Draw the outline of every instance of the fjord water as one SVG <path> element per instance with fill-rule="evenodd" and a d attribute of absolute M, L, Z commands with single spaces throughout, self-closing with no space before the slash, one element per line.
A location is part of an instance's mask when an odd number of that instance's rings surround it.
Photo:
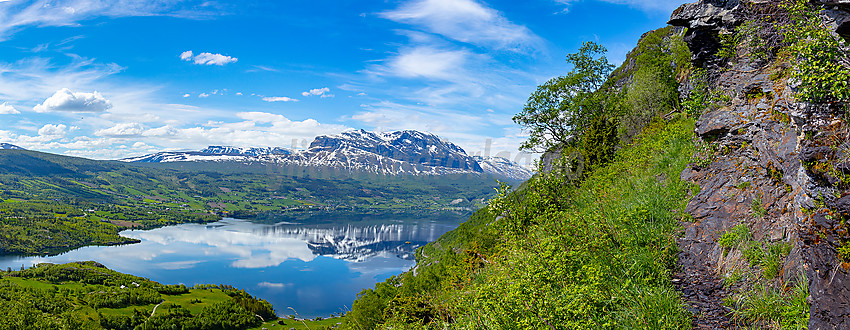
<path fill-rule="evenodd" d="M 85 247 L 52 257 L 0 257 L 0 267 L 17 269 L 43 262 L 60 263 L 94 260 L 112 269 L 167 284 L 226 284 L 245 290 L 272 303 L 279 315 L 297 314 L 304 318 L 323 317 L 347 311 L 358 292 L 414 266 L 414 249 L 435 240 L 444 233 L 455 228 L 467 215 L 442 212 L 438 215 L 402 214 L 371 216 L 347 215 L 340 220 L 305 223 L 286 221 L 267 224 L 227 218 L 215 223 L 178 225 L 149 230 L 125 230 L 123 236 L 140 239 L 141 243 L 121 246 Z"/>

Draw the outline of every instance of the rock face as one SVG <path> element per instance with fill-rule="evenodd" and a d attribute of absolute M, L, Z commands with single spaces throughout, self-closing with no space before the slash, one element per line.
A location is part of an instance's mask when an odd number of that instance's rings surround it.
<path fill-rule="evenodd" d="M 736 16 L 735 10 L 739 5 L 739 0 L 707 0 L 683 5 L 674 11 L 668 24 L 688 28 L 683 40 L 688 44 L 693 56 L 693 62 L 698 66 L 702 66 L 711 61 L 715 60 L 714 55 L 720 47 L 720 41 L 717 34 L 723 31 L 731 30 L 740 23 Z"/>
<path fill-rule="evenodd" d="M 717 280 L 718 276 L 732 272 L 741 260 L 726 256 L 716 240 L 737 224 L 747 224 L 756 239 L 772 242 L 783 241 L 793 246 L 781 273 L 781 281 L 790 281 L 803 272 L 809 280 L 811 311 L 809 329 L 850 329 L 850 264 L 845 263 L 836 251 L 849 237 L 839 214 L 850 215 L 850 188 L 841 173 L 849 173 L 850 126 L 838 115 L 827 107 L 796 101 L 794 83 L 785 78 L 772 76 L 770 66 L 754 64 L 747 56 L 737 56 L 725 64 L 715 57 L 719 44 L 719 35 L 741 24 L 743 5 L 736 0 L 706 0 L 682 6 L 673 13 L 670 24 L 688 28 L 685 39 L 694 55 L 693 62 L 707 70 L 716 89 L 731 97 L 729 103 L 701 115 L 696 126 L 696 134 L 706 143 L 714 143 L 721 152 L 715 153 L 706 166 L 695 166 L 681 174 L 683 178 L 697 183 L 701 189 L 685 208 L 695 221 L 685 223 L 685 235 L 680 241 L 680 265 L 687 270 L 678 280 L 686 297 L 695 301 L 691 306 L 693 312 L 702 313 L 695 323 L 696 328 L 729 327 L 731 323 L 719 316 L 724 310 L 716 305 L 725 293 Z M 850 0 L 819 0 L 828 6 L 823 12 L 826 26 L 845 38 L 850 30 Z M 756 201 L 765 213 L 754 211 Z"/>

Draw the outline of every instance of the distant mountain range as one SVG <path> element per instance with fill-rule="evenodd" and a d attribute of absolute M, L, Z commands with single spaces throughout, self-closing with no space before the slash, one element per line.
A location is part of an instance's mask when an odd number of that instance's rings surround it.
<path fill-rule="evenodd" d="M 413 174 L 438 174 L 477 173 L 491 174 L 514 180 L 526 180 L 532 176 L 533 172 L 516 163 L 501 157 L 471 157 L 460 147 L 433 134 L 409 130 L 386 133 L 376 133 L 363 130 L 356 130 L 334 135 L 318 136 L 310 145 L 308 149 L 300 151 L 277 147 L 257 148 L 242 148 L 219 146 L 212 146 L 199 151 L 177 152 L 162 152 L 120 160 L 126 162 L 163 163 L 178 162 L 223 162 L 227 161 L 272 163 L 276 164 L 353 170 L 392 175 Z"/>
<path fill-rule="evenodd" d="M 0 143 L 0 149 L 19 150 L 25 150 L 24 148 L 18 147 L 18 146 L 6 143 Z"/>

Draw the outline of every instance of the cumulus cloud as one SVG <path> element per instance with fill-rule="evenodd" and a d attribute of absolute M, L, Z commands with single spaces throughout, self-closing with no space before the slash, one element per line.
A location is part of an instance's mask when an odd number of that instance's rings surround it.
<path fill-rule="evenodd" d="M 206 52 L 195 55 L 191 50 L 181 53 L 179 57 L 181 60 L 194 62 L 194 64 L 203 65 L 215 65 L 222 66 L 226 64 L 238 62 L 238 58 L 224 55 L 220 54 L 215 54 Z"/>
<path fill-rule="evenodd" d="M 186 51 L 182 53 L 181 52 L 180 59 L 186 61 L 191 61 L 194 55 L 192 51 Z"/>
<path fill-rule="evenodd" d="M 104 112 L 112 107 L 111 102 L 102 96 L 99 92 L 95 91 L 91 93 L 79 92 L 73 92 L 67 88 L 63 88 L 58 91 L 52 96 L 47 99 L 41 104 L 36 105 L 33 109 L 37 112 L 52 112 L 56 111 L 67 112 L 84 112 L 97 113 Z"/>
<path fill-rule="evenodd" d="M 5 102 L 1 104 L 0 105 L 0 114 L 19 114 L 20 112 L 14 107 Z"/>
<path fill-rule="evenodd" d="M 55 124 L 47 124 L 38 130 L 38 135 L 55 139 L 57 138 L 61 138 L 65 136 L 67 132 L 67 126 L 63 124 L 53 125 Z"/>
<path fill-rule="evenodd" d="M 441 35 L 447 38 L 476 45 L 501 49 L 520 50 L 536 47 L 541 40 L 526 27 L 512 23 L 499 12 L 475 0 L 416 0 L 408 1 L 395 10 L 381 13 L 382 17 L 398 22 L 418 26 L 429 32 Z"/>
<path fill-rule="evenodd" d="M 95 135 L 99 136 L 110 137 L 132 137 L 139 136 L 143 133 L 144 129 L 142 125 L 138 123 L 121 123 L 109 128 L 96 131 Z"/>
<path fill-rule="evenodd" d="M 332 94 L 328 94 L 331 90 L 327 87 L 323 87 L 325 88 L 312 89 L 308 91 L 302 92 L 302 95 L 306 97 L 315 96 L 319 96 L 323 98 L 334 97 L 334 95 Z"/>
<path fill-rule="evenodd" d="M 202 93 L 197 96 L 200 98 L 205 98 L 209 97 L 209 94 L 205 93 Z"/>
<path fill-rule="evenodd" d="M 169 137 L 177 135 L 178 131 L 174 128 L 170 126 L 166 125 L 158 128 L 153 128 L 143 132 L 142 134 L 147 137 Z"/>
<path fill-rule="evenodd" d="M 263 97 L 262 100 L 268 102 L 299 102 L 297 101 L 299 100 L 288 97 Z"/>

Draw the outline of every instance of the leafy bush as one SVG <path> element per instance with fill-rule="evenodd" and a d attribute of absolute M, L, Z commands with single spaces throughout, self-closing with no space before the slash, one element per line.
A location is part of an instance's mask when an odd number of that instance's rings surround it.
<path fill-rule="evenodd" d="M 788 0 L 783 5 L 792 18 L 791 22 L 783 28 L 785 40 L 789 45 L 789 52 L 797 56 L 791 76 L 802 83 L 798 91 L 798 96 L 801 100 L 816 103 L 828 103 L 845 105 L 850 99 L 850 89 L 847 84 L 850 80 L 850 71 L 840 63 L 848 59 L 847 54 L 842 50 L 841 43 L 823 25 L 817 9 L 811 7 L 807 0 Z"/>
<path fill-rule="evenodd" d="M 734 227 L 729 231 L 723 234 L 718 241 L 719 245 L 727 249 L 731 249 L 740 247 L 744 242 L 750 241 L 752 236 L 750 233 L 749 227 L 744 224 L 739 224 Z"/>

